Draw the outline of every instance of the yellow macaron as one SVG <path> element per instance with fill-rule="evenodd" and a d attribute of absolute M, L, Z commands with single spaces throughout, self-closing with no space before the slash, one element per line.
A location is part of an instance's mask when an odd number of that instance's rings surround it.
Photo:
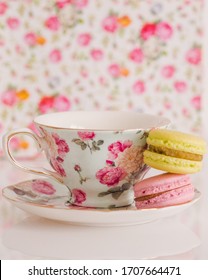
<path fill-rule="evenodd" d="M 148 147 L 144 154 L 144 162 L 148 165 L 154 168 L 172 173 L 185 174 L 195 173 L 201 170 L 202 164 L 203 156 L 206 152 L 206 142 L 200 137 L 185 133 L 177 131 L 164 129 L 155 129 L 150 131 L 147 140 Z"/>

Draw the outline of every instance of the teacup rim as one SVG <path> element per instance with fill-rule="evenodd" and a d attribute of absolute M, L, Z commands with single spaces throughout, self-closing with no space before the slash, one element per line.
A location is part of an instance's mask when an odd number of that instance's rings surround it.
<path fill-rule="evenodd" d="M 72 111 L 56 112 L 44 114 L 39 115 L 34 118 L 33 123 L 39 126 L 54 129 L 64 130 L 75 131 L 79 130 L 80 131 L 91 131 L 110 132 L 128 132 L 142 130 L 148 130 L 156 128 L 160 128 L 169 126 L 172 122 L 168 118 L 163 116 L 146 113 L 140 112 L 130 111 L 114 110 L 93 111 L 84 111 L 78 110 L 80 111 Z M 92 127 L 86 128 L 78 127 L 68 127 L 55 125 L 51 125 L 43 123 L 43 120 L 41 123 L 41 119 L 45 118 L 59 115 L 82 114 L 111 114 L 111 113 L 115 114 L 119 113 L 120 114 L 126 114 L 130 115 L 131 114 L 135 116 L 146 117 L 158 118 L 158 122 L 156 126 L 143 127 L 139 126 L 134 128 L 112 129 L 105 129 Z"/>

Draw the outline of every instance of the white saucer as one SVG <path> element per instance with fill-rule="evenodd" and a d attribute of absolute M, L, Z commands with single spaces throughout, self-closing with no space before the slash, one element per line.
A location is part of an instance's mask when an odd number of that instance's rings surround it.
<path fill-rule="evenodd" d="M 68 222 L 75 224 L 93 226 L 119 226 L 137 224 L 141 224 L 178 214 L 196 203 L 199 199 L 201 195 L 199 191 L 196 190 L 194 199 L 187 203 L 179 205 L 161 208 L 145 209 L 139 210 L 134 206 L 110 209 L 96 209 L 67 205 L 67 195 L 68 191 L 65 186 L 48 179 L 44 179 L 39 179 L 33 180 L 17 183 L 19 184 L 8 186 L 3 189 L 3 196 L 16 206 L 21 209 L 32 214 L 42 217 L 54 220 Z M 37 191 L 37 185 L 43 181 L 52 185 L 52 192 L 46 188 L 44 193 L 54 193 L 52 194 L 44 194 Z M 34 189 L 34 181 L 36 185 L 36 192 Z"/>

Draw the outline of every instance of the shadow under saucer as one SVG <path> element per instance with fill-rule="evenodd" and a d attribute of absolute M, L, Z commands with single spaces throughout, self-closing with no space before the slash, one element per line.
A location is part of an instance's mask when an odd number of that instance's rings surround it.
<path fill-rule="evenodd" d="M 7 248 L 15 250 L 28 255 L 44 259 L 67 259 L 71 260 L 114 259 L 149 259 L 162 257 L 175 256 L 187 252 L 200 245 L 200 241 L 196 234 L 177 220 L 173 218 L 168 218 L 145 224 L 120 227 L 87 227 L 82 225 L 78 226 L 49 220 L 33 216 L 31 216 L 18 223 L 4 233 L 3 239 L 3 243 Z"/>

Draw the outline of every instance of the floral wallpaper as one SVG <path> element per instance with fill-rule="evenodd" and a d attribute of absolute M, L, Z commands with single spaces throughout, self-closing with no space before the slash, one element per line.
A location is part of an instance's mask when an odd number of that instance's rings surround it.
<path fill-rule="evenodd" d="M 177 129 L 196 132 L 200 131 L 201 96 L 202 92 L 201 75 L 202 1 L 188 0 L 80 0 L 53 0 L 49 1 L 33 0 L 0 0 L 0 133 L 16 128 L 25 127 L 34 128 L 32 120 L 36 115 L 55 111 L 76 110 L 128 110 L 163 115 L 171 119 Z M 13 139 L 12 143 L 15 149 L 23 150 L 30 148 L 30 143 L 22 139 Z"/>

